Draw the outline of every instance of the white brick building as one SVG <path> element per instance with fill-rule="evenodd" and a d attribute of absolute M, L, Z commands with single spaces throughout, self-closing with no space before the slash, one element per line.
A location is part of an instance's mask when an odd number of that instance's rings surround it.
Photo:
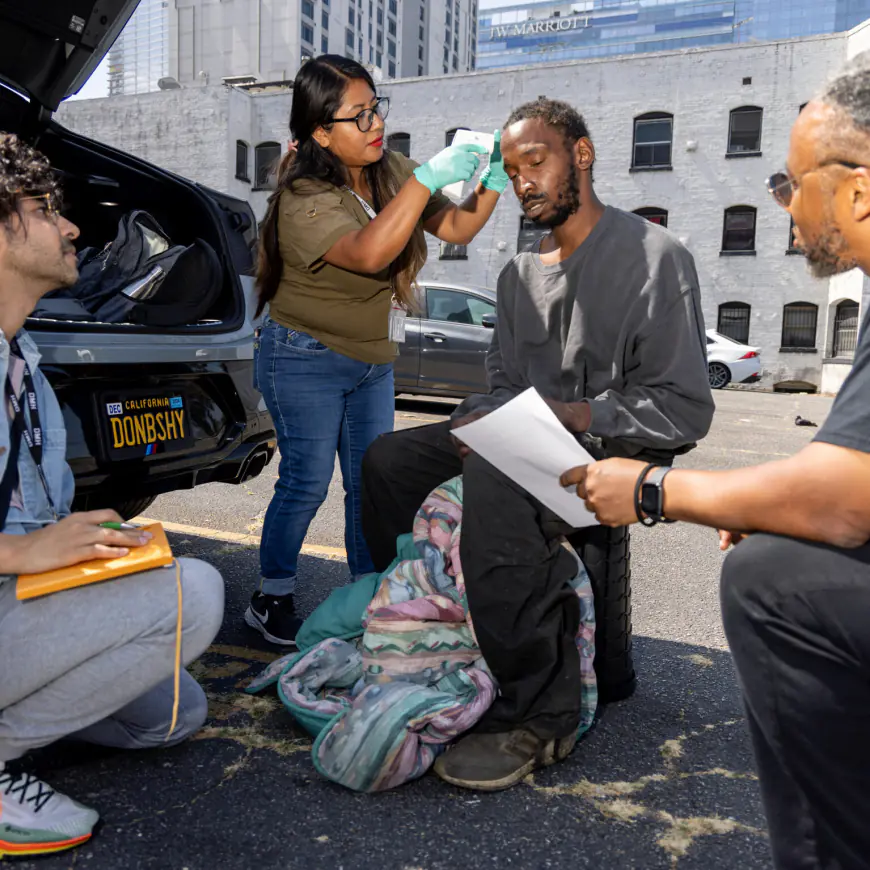
<path fill-rule="evenodd" d="M 864 277 L 855 272 L 827 283 L 810 278 L 802 257 L 790 255 L 790 220 L 765 191 L 764 178 L 784 165 L 791 126 L 800 108 L 850 55 L 870 44 L 870 25 L 849 33 L 776 43 L 751 44 L 387 82 L 382 89 L 393 101 L 387 132 L 409 134 L 411 156 L 422 162 L 444 147 L 447 131 L 460 126 L 493 130 L 517 105 L 541 95 L 568 100 L 584 114 L 597 149 L 596 189 L 604 201 L 628 210 L 657 209 L 667 211 L 667 225 L 689 248 L 697 261 L 707 327 L 748 328 L 748 343 L 762 347 L 763 386 L 805 386 L 833 392 L 849 369 L 849 360 L 831 361 L 837 310 L 847 322 L 866 293 Z M 256 190 L 258 178 L 254 163 L 258 145 L 264 158 L 288 140 L 287 122 L 292 98 L 290 90 L 257 93 L 221 87 L 205 87 L 102 101 L 80 101 L 61 108 L 60 121 L 80 132 L 142 156 L 169 169 L 250 201 L 261 216 L 268 192 Z M 491 220 L 467 252 L 467 259 L 442 259 L 439 243 L 431 238 L 428 278 L 494 286 L 500 270 L 516 252 L 521 218 L 517 200 L 508 189 Z"/>

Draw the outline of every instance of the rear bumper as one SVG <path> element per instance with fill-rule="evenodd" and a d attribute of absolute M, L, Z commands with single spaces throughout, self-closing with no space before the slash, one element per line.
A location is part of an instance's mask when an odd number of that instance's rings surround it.
<path fill-rule="evenodd" d="M 761 376 L 760 372 L 757 372 L 745 378 L 739 383 L 748 384 L 756 383 L 761 380 Z"/>

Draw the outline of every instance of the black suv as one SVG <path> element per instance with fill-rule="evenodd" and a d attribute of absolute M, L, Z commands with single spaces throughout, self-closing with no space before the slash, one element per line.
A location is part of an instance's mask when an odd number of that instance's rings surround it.
<path fill-rule="evenodd" d="M 68 437 L 68 459 L 76 478 L 78 510 L 112 506 L 128 518 L 143 511 L 158 494 L 214 481 L 238 483 L 258 475 L 276 452 L 274 427 L 252 377 L 254 339 L 252 257 L 257 227 L 248 203 L 208 189 L 110 147 L 69 132 L 51 119 L 61 100 L 81 89 L 137 6 L 136 0 L 0 0 L 0 130 L 17 133 L 43 152 L 63 178 L 64 214 L 82 229 L 78 245 L 101 248 L 115 237 L 120 217 L 138 208 L 151 213 L 176 245 L 205 240 L 221 261 L 221 288 L 210 311 L 194 323 L 157 330 L 131 324 L 80 323 L 53 316 L 29 318 L 26 326 L 42 352 L 42 367 L 56 391 L 64 413 Z"/>

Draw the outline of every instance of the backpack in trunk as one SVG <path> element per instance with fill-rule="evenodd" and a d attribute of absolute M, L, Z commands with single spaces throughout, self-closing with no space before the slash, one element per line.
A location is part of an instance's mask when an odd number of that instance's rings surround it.
<path fill-rule="evenodd" d="M 116 238 L 103 249 L 85 248 L 79 255 L 79 280 L 68 292 L 100 321 L 110 323 L 130 323 L 154 327 L 171 327 L 194 323 L 204 318 L 219 296 L 222 283 L 222 271 L 219 258 L 211 246 L 199 238 L 190 246 L 173 245 L 155 219 L 147 211 L 135 210 L 120 219 Z"/>

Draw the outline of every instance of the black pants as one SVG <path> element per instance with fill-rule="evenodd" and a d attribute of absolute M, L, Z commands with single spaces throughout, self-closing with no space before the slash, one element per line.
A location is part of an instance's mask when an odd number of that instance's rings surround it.
<path fill-rule="evenodd" d="M 758 769 L 777 870 L 864 870 L 870 866 L 870 545 L 852 551 L 767 535 L 754 535 L 737 547 L 724 564 L 721 589 L 722 611 L 727 636 L 739 672 Z"/>
<path fill-rule="evenodd" d="M 561 545 L 562 537 L 575 531 L 479 456 L 471 454 L 462 463 L 450 438 L 449 424 L 445 423 L 383 435 L 372 444 L 363 461 L 363 529 L 376 569 L 383 571 L 395 557 L 397 536 L 410 531 L 416 513 L 433 488 L 462 473 L 464 477 L 463 531 L 460 551 L 469 606 L 481 650 L 499 685 L 500 695 L 478 727 L 488 732 L 502 732 L 523 726 L 545 739 L 566 736 L 578 727 L 581 695 L 580 662 L 574 639 L 579 625 L 579 602 L 569 584 L 576 572 L 576 561 Z"/>

